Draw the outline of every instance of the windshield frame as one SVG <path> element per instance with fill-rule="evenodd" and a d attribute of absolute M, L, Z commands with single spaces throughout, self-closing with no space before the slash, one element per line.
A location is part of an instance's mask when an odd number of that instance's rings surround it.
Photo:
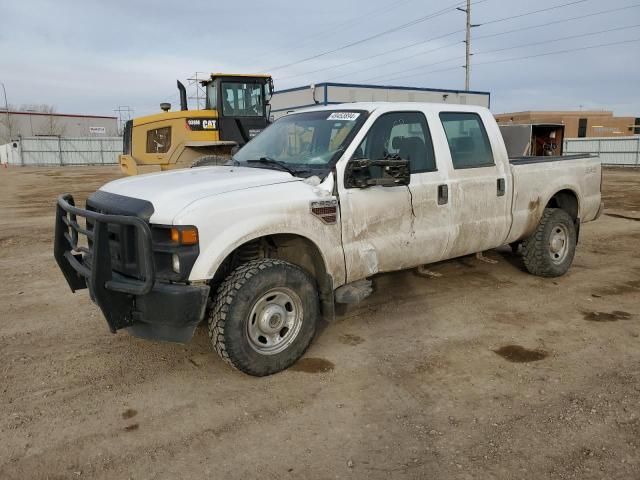
<path fill-rule="evenodd" d="M 295 121 L 296 117 L 308 116 L 310 114 L 329 116 L 334 113 L 341 113 L 345 112 L 354 113 L 358 113 L 359 117 L 354 121 L 355 125 L 338 146 L 333 155 L 326 164 L 314 164 L 295 162 L 283 162 L 288 166 L 297 171 L 294 175 L 302 177 L 319 176 L 322 180 L 330 173 L 361 130 L 370 116 L 371 112 L 358 108 L 341 108 L 337 109 L 322 109 L 302 111 L 288 114 L 281 117 L 269 125 L 266 129 L 240 149 L 232 158 L 233 163 L 240 166 L 252 168 L 264 168 L 282 170 L 276 166 L 265 163 L 254 162 L 260 159 L 238 159 L 237 156 L 248 146 L 257 141 L 262 136 L 268 133 L 268 131 L 282 122 Z M 266 154 L 261 157 L 268 157 Z"/>

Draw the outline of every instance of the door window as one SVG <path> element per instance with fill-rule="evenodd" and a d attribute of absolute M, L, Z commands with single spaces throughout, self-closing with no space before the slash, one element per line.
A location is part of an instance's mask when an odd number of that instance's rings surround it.
<path fill-rule="evenodd" d="M 430 132 L 424 114 L 417 112 L 395 112 L 384 114 L 378 118 L 356 150 L 353 158 L 364 158 L 372 160 L 384 159 L 396 156 L 409 161 L 411 173 L 429 172 L 437 170 Z"/>
<path fill-rule="evenodd" d="M 480 116 L 474 113 L 456 112 L 444 112 L 439 115 L 447 137 L 454 169 L 458 169 L 491 166 L 495 164 L 489 140 Z"/>

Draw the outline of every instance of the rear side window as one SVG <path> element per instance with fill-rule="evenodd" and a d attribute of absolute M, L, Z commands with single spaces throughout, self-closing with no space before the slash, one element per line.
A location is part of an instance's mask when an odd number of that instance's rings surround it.
<path fill-rule="evenodd" d="M 456 112 L 442 112 L 440 116 L 447 138 L 454 168 L 458 169 L 491 166 L 495 164 L 489 140 L 480 116 L 474 113 Z"/>

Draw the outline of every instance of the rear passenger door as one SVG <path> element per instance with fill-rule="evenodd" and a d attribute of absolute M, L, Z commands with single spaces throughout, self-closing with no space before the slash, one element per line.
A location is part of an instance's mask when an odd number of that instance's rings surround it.
<path fill-rule="evenodd" d="M 474 112 L 441 112 L 439 116 L 449 149 L 451 164 L 448 183 L 449 195 L 448 201 L 451 215 L 452 231 L 446 257 L 451 258 L 473 253 L 496 247 L 504 243 L 507 237 L 511 223 L 510 205 L 511 190 L 508 160 L 504 158 L 495 158 L 492 146 L 481 116 Z"/>

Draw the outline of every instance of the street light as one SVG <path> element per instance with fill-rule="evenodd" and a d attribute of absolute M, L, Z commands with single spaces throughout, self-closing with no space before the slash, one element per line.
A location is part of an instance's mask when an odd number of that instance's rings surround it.
<path fill-rule="evenodd" d="M 5 105 L 7 120 L 7 127 L 9 134 L 9 142 L 11 142 L 12 138 L 12 132 L 10 118 L 9 108 L 7 98 L 6 91 L 4 83 L 0 82 L 0 85 L 2 85 L 2 87 L 4 95 Z"/>

